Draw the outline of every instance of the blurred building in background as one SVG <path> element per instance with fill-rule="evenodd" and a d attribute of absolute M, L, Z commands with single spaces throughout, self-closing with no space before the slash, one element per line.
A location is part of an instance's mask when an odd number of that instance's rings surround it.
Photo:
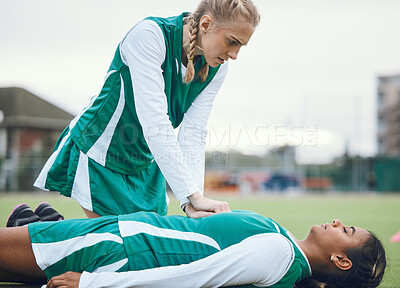
<path fill-rule="evenodd" d="M 51 154 L 59 135 L 75 116 L 63 110 L 22 88 L 11 87 L 9 88 L 0 88 L 0 190 L 12 191 L 27 190 L 33 190 L 33 183 L 45 162 Z"/>
<path fill-rule="evenodd" d="M 393 157 L 400 156 L 400 73 L 399 75 L 378 77 L 377 106 L 377 137 L 378 155 Z"/>
<path fill-rule="evenodd" d="M 376 179 L 376 186 L 378 191 L 400 191 L 400 74 L 387 76 L 381 76 L 377 78 L 377 139 L 378 155 L 374 158 L 373 165 L 373 172 Z"/>

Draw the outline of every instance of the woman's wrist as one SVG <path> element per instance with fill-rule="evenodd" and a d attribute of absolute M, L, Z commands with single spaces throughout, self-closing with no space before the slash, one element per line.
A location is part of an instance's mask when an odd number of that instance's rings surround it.
<path fill-rule="evenodd" d="M 200 193 L 201 192 L 196 192 L 191 195 L 187 197 L 191 204 L 195 204 L 197 201 L 203 197 Z"/>

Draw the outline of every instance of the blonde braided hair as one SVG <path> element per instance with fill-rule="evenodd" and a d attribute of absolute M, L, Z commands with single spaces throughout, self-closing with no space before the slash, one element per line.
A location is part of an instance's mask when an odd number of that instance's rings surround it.
<path fill-rule="evenodd" d="M 207 13 L 211 14 L 217 24 L 222 25 L 222 24 L 231 23 L 240 18 L 244 19 L 250 23 L 255 27 L 259 24 L 260 16 L 254 4 L 251 0 L 202 0 L 195 11 L 188 17 L 188 21 L 190 21 L 189 30 L 189 40 L 187 52 L 187 58 L 188 62 L 184 82 L 187 84 L 191 82 L 195 78 L 194 59 L 194 53 L 197 46 L 197 37 L 199 29 L 200 18 Z M 203 83 L 207 78 L 209 70 L 209 66 L 206 62 L 197 74 L 201 79 Z"/>
<path fill-rule="evenodd" d="M 194 19 L 190 19 L 191 22 L 189 30 L 189 41 L 188 45 L 189 47 L 187 55 L 188 62 L 185 77 L 185 83 L 189 83 L 193 80 L 195 75 L 194 62 L 194 52 L 197 46 L 196 40 L 199 28 L 198 29 L 199 23 L 199 22 Z M 206 62 L 202 67 L 198 73 L 200 77 L 202 82 L 203 82 L 207 79 L 209 68 L 209 66 Z"/>

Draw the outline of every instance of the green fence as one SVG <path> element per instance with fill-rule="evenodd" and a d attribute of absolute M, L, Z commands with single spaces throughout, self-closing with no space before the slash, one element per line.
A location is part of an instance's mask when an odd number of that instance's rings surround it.
<path fill-rule="evenodd" d="M 374 171 L 376 175 L 376 189 L 379 191 L 396 192 L 400 192 L 400 158 L 374 158 L 373 163 Z"/>

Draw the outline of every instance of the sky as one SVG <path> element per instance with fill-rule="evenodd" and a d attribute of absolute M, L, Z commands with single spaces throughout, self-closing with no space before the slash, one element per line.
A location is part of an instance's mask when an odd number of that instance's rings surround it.
<path fill-rule="evenodd" d="M 343 154 L 346 148 L 352 155 L 371 156 L 376 155 L 376 99 L 377 77 L 400 74 L 400 0 L 254 0 L 261 16 L 261 21 L 247 46 L 242 48 L 236 61 L 230 61 L 230 70 L 216 100 L 209 120 L 207 146 L 209 150 L 238 150 L 245 153 L 262 154 L 271 148 L 284 144 L 296 146 L 298 163 L 326 163 Z M 0 87 L 21 87 L 74 114 L 79 113 L 86 105 L 91 97 L 99 92 L 117 45 L 133 25 L 147 16 L 171 16 L 196 9 L 199 0 L 150 0 L 144 1 L 122 0 L 0 0 Z"/>

